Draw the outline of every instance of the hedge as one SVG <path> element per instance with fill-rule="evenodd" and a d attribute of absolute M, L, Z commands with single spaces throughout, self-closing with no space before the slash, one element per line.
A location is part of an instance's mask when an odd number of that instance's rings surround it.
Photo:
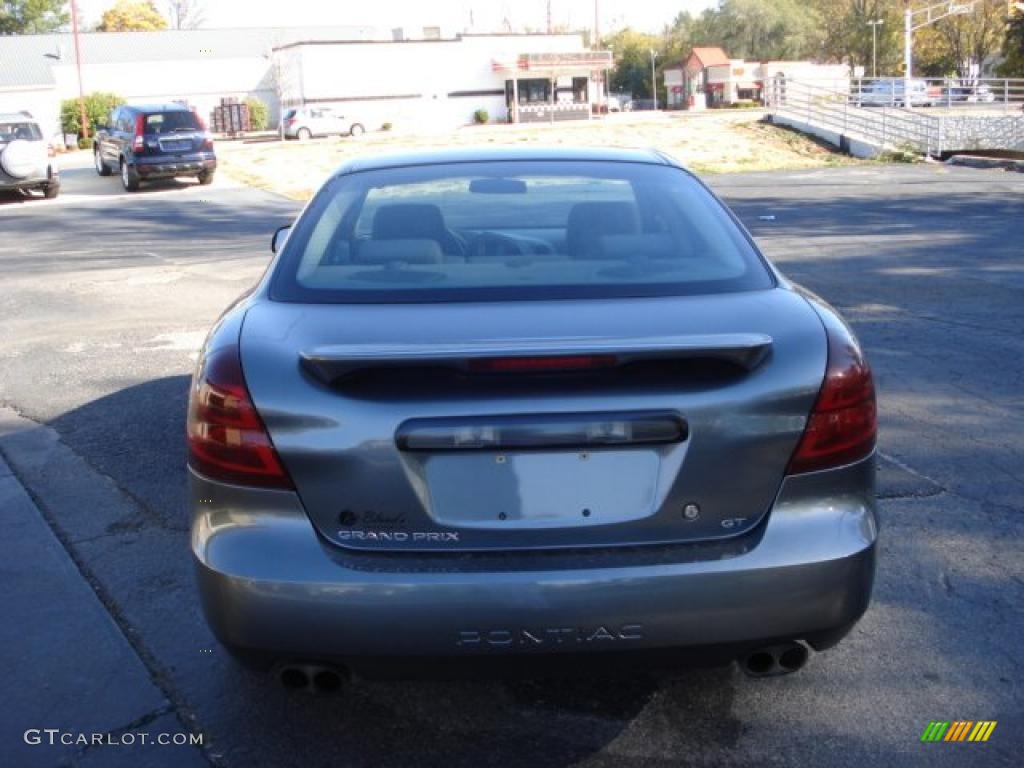
<path fill-rule="evenodd" d="M 85 95 L 84 99 L 87 118 L 90 127 L 89 136 L 95 134 L 95 125 L 107 124 L 111 112 L 114 108 L 125 103 L 124 99 L 117 94 L 102 92 L 95 92 Z M 61 125 L 64 133 L 82 135 L 79 102 L 77 98 L 61 101 Z"/>

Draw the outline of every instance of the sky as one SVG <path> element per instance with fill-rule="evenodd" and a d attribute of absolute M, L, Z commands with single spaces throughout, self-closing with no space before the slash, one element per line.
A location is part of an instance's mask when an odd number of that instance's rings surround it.
<path fill-rule="evenodd" d="M 199 0 L 203 9 L 206 28 L 248 26 L 329 25 L 363 25 L 387 28 L 404 27 L 441 26 L 444 30 L 460 31 L 469 26 L 470 12 L 479 31 L 498 30 L 506 16 L 514 27 L 528 26 L 541 29 L 546 25 L 547 0 L 370 0 L 257 0 Z M 681 11 L 687 10 L 695 14 L 714 4 L 714 0 L 598 0 L 602 32 L 628 26 L 645 31 L 659 31 Z M 593 27 L 595 0 L 551 0 L 553 23 L 576 29 Z M 115 0 L 78 0 L 85 24 L 96 24 L 104 10 L 114 4 Z M 159 11 L 166 12 L 166 1 L 153 0 Z"/>

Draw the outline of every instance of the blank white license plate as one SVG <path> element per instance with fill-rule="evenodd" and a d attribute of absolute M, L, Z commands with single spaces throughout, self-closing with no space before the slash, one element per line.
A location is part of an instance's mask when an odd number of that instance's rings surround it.
<path fill-rule="evenodd" d="M 455 527 L 495 529 L 565 527 L 623 522 L 648 516 L 653 513 L 661 458 L 656 451 L 647 449 L 580 452 L 474 452 L 440 453 L 421 459 L 429 494 L 431 515 L 442 524 Z"/>

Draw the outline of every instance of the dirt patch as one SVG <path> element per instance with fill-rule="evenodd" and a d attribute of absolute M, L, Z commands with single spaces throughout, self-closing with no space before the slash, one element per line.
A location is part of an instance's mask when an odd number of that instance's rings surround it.
<path fill-rule="evenodd" d="M 356 138 L 340 137 L 307 141 L 245 143 L 223 142 L 218 145 L 219 168 L 240 181 L 299 200 L 307 200 L 323 180 L 345 159 L 384 152 L 465 146 L 510 145 L 653 147 L 673 156 L 698 173 L 711 173 L 809 168 L 857 162 L 798 133 L 759 122 L 758 113 L 659 114 L 613 115 L 605 119 L 556 124 L 470 126 L 442 133 L 416 134 L 375 131 Z"/>

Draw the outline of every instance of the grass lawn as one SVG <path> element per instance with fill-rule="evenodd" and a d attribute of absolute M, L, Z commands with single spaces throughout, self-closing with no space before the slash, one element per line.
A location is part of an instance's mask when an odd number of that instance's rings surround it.
<path fill-rule="evenodd" d="M 695 113 L 628 113 L 595 120 L 549 124 L 468 126 L 454 130 L 425 133 L 371 131 L 357 138 L 335 137 L 305 141 L 217 142 L 219 169 L 242 182 L 301 200 L 307 200 L 324 179 L 344 160 L 352 157 L 415 149 L 481 145 L 552 145 L 653 147 L 670 154 L 698 173 L 711 173 L 809 168 L 858 162 L 794 132 L 759 122 L 760 112 L 723 112 Z"/>

